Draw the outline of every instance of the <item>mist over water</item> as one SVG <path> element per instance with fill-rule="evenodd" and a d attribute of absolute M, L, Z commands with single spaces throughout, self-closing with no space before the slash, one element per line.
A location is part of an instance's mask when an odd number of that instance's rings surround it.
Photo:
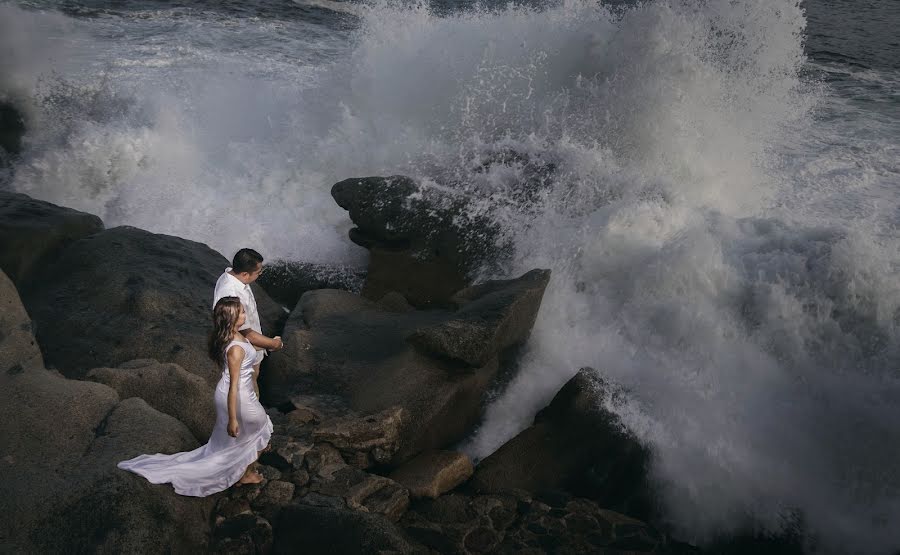
<path fill-rule="evenodd" d="M 700 542 L 753 525 L 773 532 L 801 524 L 813 551 L 887 553 L 900 547 L 900 532 L 891 524 L 900 517 L 900 343 L 900 250 L 898 194 L 900 121 L 885 91 L 900 81 L 896 68 L 875 65 L 851 82 L 886 107 L 879 111 L 835 91 L 849 82 L 833 76 L 849 67 L 805 58 L 806 16 L 795 2 L 660 2 L 610 7 L 580 0 L 545 5 L 432 11 L 426 5 L 368 4 L 328 15 L 321 7 L 287 2 L 276 11 L 250 3 L 238 12 L 207 4 L 192 10 L 151 3 L 120 13 L 92 5 L 89 16 L 71 8 L 64 14 L 0 5 L 0 25 L 28 32 L 2 33 L 0 44 L 17 49 L 4 69 L 4 87 L 31 102 L 26 150 L 15 169 L 13 189 L 100 215 L 109 226 L 125 223 L 209 243 L 227 255 L 242 244 L 259 245 L 266 256 L 359 265 L 365 253 L 345 240 L 350 223 L 328 194 L 332 183 L 353 175 L 408 174 L 468 196 L 473 211 L 490 212 L 517 248 L 503 275 L 546 266 L 554 274 L 519 373 L 487 408 L 484 421 L 463 449 L 483 458 L 524 427 L 579 367 L 588 365 L 630 390 L 628 403 L 614 407 L 627 427 L 651 447 L 666 520 L 684 539 Z M 485 167 L 484 162 L 510 151 L 519 157 Z M 523 188 L 536 168 L 554 170 Z"/>

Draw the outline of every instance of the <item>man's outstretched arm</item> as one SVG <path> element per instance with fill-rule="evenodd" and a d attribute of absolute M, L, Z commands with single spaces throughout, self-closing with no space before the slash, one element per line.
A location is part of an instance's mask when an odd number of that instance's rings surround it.
<path fill-rule="evenodd" d="M 248 328 L 240 331 L 254 347 L 276 351 L 279 350 L 283 347 L 283 343 L 279 335 L 273 338 L 268 337 Z"/>

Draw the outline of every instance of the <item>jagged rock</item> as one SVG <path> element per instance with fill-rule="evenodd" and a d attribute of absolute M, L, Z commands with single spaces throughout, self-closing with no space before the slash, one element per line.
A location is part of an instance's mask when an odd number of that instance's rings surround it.
<path fill-rule="evenodd" d="M 286 507 L 281 511 L 275 524 L 278 534 L 274 543 L 274 554 L 296 554 L 297 546 L 303 546 L 304 553 L 316 554 L 343 555 L 373 554 L 383 552 L 394 552 L 406 554 L 428 553 L 425 549 L 413 541 L 399 528 L 388 519 L 380 515 L 345 509 L 337 509 L 296 503 Z"/>
<path fill-rule="evenodd" d="M 366 272 L 360 270 L 332 265 L 277 260 L 266 264 L 264 273 L 260 275 L 258 282 L 275 302 L 292 309 L 305 291 L 320 289 L 334 289 L 360 292 Z"/>
<path fill-rule="evenodd" d="M 341 207 L 347 210 L 356 227 L 349 233 L 352 241 L 370 250 L 369 268 L 362 294 L 369 299 L 378 300 L 390 291 L 397 291 L 415 306 L 440 305 L 447 301 L 452 294 L 470 283 L 470 274 L 490 257 L 498 253 L 497 243 L 498 231 L 496 225 L 484 216 L 469 216 L 466 198 L 441 188 L 422 186 L 407 176 L 351 178 L 337 183 L 332 187 L 332 196 Z"/>
<path fill-rule="evenodd" d="M 321 477 L 330 478 L 337 471 L 347 466 L 339 451 L 332 446 L 327 444 L 317 444 L 305 454 L 307 469 L 313 474 Z"/>
<path fill-rule="evenodd" d="M 393 521 L 398 521 L 409 507 L 410 499 L 408 490 L 395 482 L 391 482 L 384 486 L 365 498 L 361 505 L 367 512 L 381 514 Z M 351 507 L 349 500 L 347 505 Z"/>
<path fill-rule="evenodd" d="M 269 482 L 279 480 L 281 479 L 282 475 L 281 471 L 274 467 L 263 464 L 257 465 L 257 472 L 265 478 Z"/>
<path fill-rule="evenodd" d="M 284 471 L 294 470 L 303 468 L 306 455 L 313 448 L 312 444 L 301 439 L 279 434 L 276 434 L 271 437 L 270 444 L 270 450 L 261 454 L 261 461 Z"/>
<path fill-rule="evenodd" d="M 310 481 L 310 475 L 308 471 L 304 469 L 297 469 L 292 472 L 290 477 L 291 481 L 295 486 L 300 487 L 306 486 Z"/>
<path fill-rule="evenodd" d="M 25 302 L 37 326 L 37 337 L 47 363 L 54 365 L 69 377 L 83 377 L 90 368 L 113 367 L 131 359 L 154 358 L 162 362 L 173 362 L 213 384 L 219 380 L 222 368 L 208 359 L 205 352 L 213 290 L 216 279 L 229 264 L 226 259 L 203 244 L 129 227 L 116 227 L 73 242 L 29 291 Z M 264 332 L 273 330 L 284 313 L 259 287 L 254 292 L 260 311 Z M 90 330 L 86 333 L 71 333 L 72 329 Z"/>
<path fill-rule="evenodd" d="M 296 486 L 293 483 L 280 480 L 267 481 L 267 482 L 261 490 L 259 495 L 251 501 L 251 506 L 261 512 L 267 518 L 273 518 L 281 508 L 290 502 L 293 498 Z"/>
<path fill-rule="evenodd" d="M 363 469 L 373 465 L 388 463 L 400 447 L 401 429 L 409 416 L 402 407 L 395 406 L 371 415 L 360 417 L 341 417 L 327 421 L 313 431 L 312 436 L 314 440 L 328 442 L 340 451 L 345 460 L 354 461 L 355 465 Z"/>
<path fill-rule="evenodd" d="M 390 477 L 407 488 L 412 498 L 427 497 L 434 498 L 453 489 L 467 480 L 472 474 L 474 469 L 470 458 L 462 453 L 450 451 L 429 451 L 419 455 L 406 463 L 392 473 Z"/>
<path fill-rule="evenodd" d="M 550 279 L 550 270 L 532 270 L 518 279 L 490 282 L 465 289 L 454 295 L 453 300 L 463 306 L 450 319 L 418 330 L 409 337 L 409 341 L 426 352 L 462 361 L 468 365 L 477 367 L 483 365 L 509 347 L 525 341 L 530 333 L 540 307 L 544 291 Z"/>
<path fill-rule="evenodd" d="M 271 551 L 274 537 L 272 527 L 268 520 L 251 513 L 242 513 L 226 519 L 218 524 L 214 532 L 212 552 L 219 554 L 226 554 L 233 555 L 240 554 L 253 555 L 269 553 Z"/>
<path fill-rule="evenodd" d="M 399 432 L 399 446 L 391 455 L 375 456 L 375 462 L 396 465 L 424 450 L 444 447 L 462 439 L 481 416 L 481 405 L 485 391 L 497 373 L 500 355 L 515 344 L 526 339 L 534 320 L 548 276 L 546 271 L 535 271 L 515 280 L 491 282 L 460 293 L 458 310 L 439 310 L 391 312 L 376 303 L 345 291 L 319 290 L 304 294 L 288 321 L 284 331 L 285 349 L 272 355 L 260 384 L 270 404 L 284 403 L 295 392 L 336 395 L 358 414 L 372 414 L 397 405 L 410 416 L 402 420 Z M 345 451 L 348 460 L 365 467 L 365 458 Z M 451 330 L 465 338 L 464 342 L 453 342 Z"/>
<path fill-rule="evenodd" d="M 649 467 L 649 451 L 623 428 L 617 416 L 605 408 L 604 402 L 612 401 L 621 394 L 591 369 L 582 369 L 559 391 L 550 404 L 536 416 L 534 424 L 502 446 L 478 465 L 471 482 L 473 489 L 482 492 L 497 492 L 512 488 L 518 488 L 531 491 L 562 490 L 600 501 L 604 506 L 645 519 L 651 516 L 651 493 L 647 475 Z"/>
<path fill-rule="evenodd" d="M 342 498 L 349 508 L 366 512 L 378 512 L 393 520 L 398 520 L 409 505 L 409 496 L 407 490 L 392 480 L 381 476 L 370 474 L 351 466 L 345 466 L 324 477 L 318 477 L 314 479 L 310 487 L 310 491 L 322 495 Z"/>
<path fill-rule="evenodd" d="M 89 380 L 105 384 L 116 390 L 120 398 L 139 397 L 159 411 L 172 416 L 183 422 L 199 441 L 205 443 L 212 431 L 216 420 L 216 414 L 213 400 L 214 390 L 204 379 L 188 372 L 177 365 L 169 363 L 161 364 L 151 358 L 125 362 L 117 368 L 99 368 L 91 370 L 85 377 Z"/>
<path fill-rule="evenodd" d="M 24 293 L 31 285 L 31 279 L 41 274 L 44 266 L 56 259 L 65 248 L 77 240 L 104 230 L 103 222 L 96 216 L 37 200 L 23 194 L 0 191 L 0 236 L 4 237 L 0 245 L 0 267 Z"/>

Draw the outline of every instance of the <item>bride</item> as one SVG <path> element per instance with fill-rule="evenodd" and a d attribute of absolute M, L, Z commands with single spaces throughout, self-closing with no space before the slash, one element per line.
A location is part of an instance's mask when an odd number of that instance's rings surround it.
<path fill-rule="evenodd" d="M 162 454 L 144 455 L 118 463 L 118 467 L 138 474 L 155 484 L 171 482 L 177 494 L 201 497 L 220 492 L 237 483 L 246 484 L 259 483 L 264 478 L 250 468 L 268 444 L 274 428 L 258 399 L 253 386 L 253 378 L 256 350 L 239 331 L 245 320 L 244 310 L 238 297 L 224 297 L 216 303 L 213 312 L 213 329 L 209 342 L 209 355 L 214 361 L 223 363 L 223 373 L 217 385 L 214 397 L 217 411 L 217 420 L 208 443 L 192 451 L 166 455 Z"/>

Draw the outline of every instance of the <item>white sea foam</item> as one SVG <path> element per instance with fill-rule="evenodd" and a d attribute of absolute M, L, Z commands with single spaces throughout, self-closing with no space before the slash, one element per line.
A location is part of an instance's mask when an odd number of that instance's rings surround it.
<path fill-rule="evenodd" d="M 109 225 L 125 223 L 205 241 L 227 254 L 238 245 L 257 244 L 267 254 L 314 261 L 360 263 L 362 254 L 346 241 L 347 218 L 327 194 L 332 182 L 354 175 L 405 173 L 461 187 L 475 209 L 491 213 L 517 247 L 506 274 L 547 266 L 554 274 L 519 373 L 487 410 L 484 422 L 464 448 L 483 457 L 522 428 L 580 366 L 590 365 L 631 390 L 631 401 L 618 409 L 625 424 L 651 446 L 668 522 L 686 538 L 700 541 L 754 522 L 776 532 L 801 516 L 805 528 L 825 550 L 881 553 L 900 546 L 900 532 L 889 524 L 900 516 L 900 430 L 898 233 L 896 143 L 894 121 L 854 127 L 847 108 L 800 78 L 804 16 L 795 2 L 655 2 L 612 10 L 594 2 L 568 0 L 540 10 L 517 7 L 436 15 L 425 6 L 376 3 L 359 7 L 360 27 L 351 34 L 295 33 L 290 23 L 229 22 L 179 15 L 182 32 L 174 34 L 166 17 L 117 22 L 141 37 L 113 56 L 103 53 L 112 39 L 104 20 L 80 21 L 70 60 L 59 60 L 60 77 L 36 89 L 42 120 L 27 136 L 29 149 L 16 169 L 16 189 L 101 215 Z M 533 168 L 553 166 L 552 178 L 526 194 L 516 184 Z M 520 161 L 484 169 L 481 162 L 512 149 Z M 825 123 L 813 118 L 814 108 L 848 116 Z M 855 132 L 866 148 L 850 143 Z M 262 41 L 273 32 L 283 41 Z"/>

